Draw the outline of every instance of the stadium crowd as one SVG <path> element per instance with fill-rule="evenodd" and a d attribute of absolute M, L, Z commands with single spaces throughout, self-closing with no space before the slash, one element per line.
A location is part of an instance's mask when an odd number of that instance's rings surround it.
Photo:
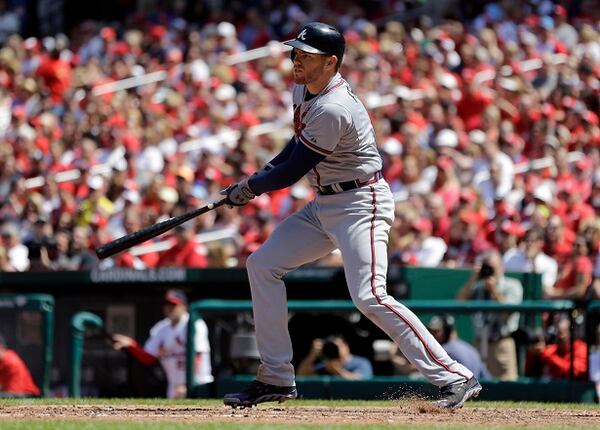
<path fill-rule="evenodd" d="M 134 14 L 123 23 L 82 22 L 71 34 L 24 38 L 9 25 L 0 29 L 4 41 L 0 53 L 0 271 L 91 269 L 97 265 L 92 248 L 124 234 L 218 199 L 220 190 L 261 167 L 291 137 L 291 61 L 280 45 L 268 45 L 266 56 L 245 62 L 246 51 L 293 36 L 307 20 L 327 20 L 343 29 L 348 44 L 341 72 L 369 108 L 384 161 L 384 172 L 396 199 L 396 219 L 390 242 L 392 264 L 457 267 L 472 266 L 483 252 L 498 249 L 508 269 L 543 272 L 545 296 L 579 298 L 600 293 L 600 286 L 590 287 L 600 274 L 600 8 L 592 1 L 554 3 L 546 0 L 489 2 L 470 20 L 446 19 L 435 23 L 426 17 L 407 22 L 399 20 L 367 20 L 358 5 L 340 13 L 315 7 L 305 10 L 295 3 L 285 3 L 267 14 L 263 1 L 232 23 L 215 14 L 202 23 L 186 20 L 183 14 Z M 259 197 L 241 209 L 220 208 L 155 241 L 100 263 L 100 267 L 243 267 L 246 257 L 264 241 L 277 223 L 314 195 L 303 181 L 288 189 Z M 128 78 L 151 80 L 155 81 L 116 92 L 110 83 Z M 316 264 L 339 264 L 334 254 Z M 400 18 L 402 2 L 393 2 Z M 525 232 L 535 230 L 533 239 Z"/>

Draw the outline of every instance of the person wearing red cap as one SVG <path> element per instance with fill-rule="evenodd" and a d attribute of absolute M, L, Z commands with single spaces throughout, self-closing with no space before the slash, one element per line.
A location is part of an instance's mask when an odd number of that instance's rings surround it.
<path fill-rule="evenodd" d="M 167 398 L 185 398 L 187 393 L 186 388 L 186 362 L 187 340 L 187 327 L 189 319 L 187 295 L 181 290 L 171 289 L 166 292 L 163 302 L 163 310 L 165 318 L 156 323 L 150 330 L 150 335 L 143 348 L 131 337 L 121 334 L 113 334 L 113 347 L 118 350 L 125 349 L 135 360 L 148 367 L 160 361 L 166 374 L 168 386 L 167 393 Z M 210 357 L 210 348 L 207 325 L 202 319 L 198 319 L 195 324 L 196 333 L 194 341 L 195 357 L 195 383 L 204 384 L 211 383 L 213 380 Z"/>
<path fill-rule="evenodd" d="M 40 396 L 40 391 L 33 379 L 29 370 L 26 365 L 16 352 L 8 347 L 4 336 L 0 334 L 0 397 L 19 397 Z"/>

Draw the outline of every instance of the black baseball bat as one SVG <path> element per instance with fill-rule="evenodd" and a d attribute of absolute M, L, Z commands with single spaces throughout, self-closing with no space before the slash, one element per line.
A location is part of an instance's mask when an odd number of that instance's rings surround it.
<path fill-rule="evenodd" d="M 221 206 L 228 202 L 227 198 L 223 198 L 222 200 L 188 212 L 183 214 L 152 225 L 114 240 L 96 248 L 96 254 L 99 259 L 104 259 L 114 255 L 124 250 L 139 244 L 159 235 L 189 220 Z"/>

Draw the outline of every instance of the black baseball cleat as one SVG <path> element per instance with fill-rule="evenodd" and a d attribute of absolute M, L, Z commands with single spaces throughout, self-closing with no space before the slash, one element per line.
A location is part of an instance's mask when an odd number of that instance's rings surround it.
<path fill-rule="evenodd" d="M 455 409 L 461 408 L 466 401 L 471 398 L 477 397 L 482 388 L 476 377 L 473 377 L 465 382 L 446 385 L 440 389 L 440 397 L 435 404 L 442 408 Z"/>
<path fill-rule="evenodd" d="M 279 386 L 268 384 L 255 380 L 253 380 L 241 393 L 236 393 L 226 394 L 224 397 L 224 404 L 228 406 L 245 408 L 250 407 L 263 402 L 277 401 L 281 403 L 287 400 L 297 398 L 297 391 L 295 386 Z"/>

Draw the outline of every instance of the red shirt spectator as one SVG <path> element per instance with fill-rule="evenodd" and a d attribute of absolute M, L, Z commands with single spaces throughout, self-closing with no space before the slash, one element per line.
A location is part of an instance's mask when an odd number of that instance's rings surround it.
<path fill-rule="evenodd" d="M 578 339 L 573 340 L 573 358 L 570 343 L 570 322 L 568 318 L 563 318 L 557 322 L 557 340 L 556 344 L 545 345 L 542 339 L 528 352 L 525 367 L 525 374 L 529 376 L 539 376 L 564 379 L 570 378 L 571 370 L 571 360 L 573 360 L 573 377 L 576 379 L 587 379 L 587 345 L 585 341 Z"/>
<path fill-rule="evenodd" d="M 40 391 L 34 382 L 28 368 L 16 352 L 6 347 L 3 336 L 0 335 L 0 392 L 18 395 L 40 395 Z"/>
<path fill-rule="evenodd" d="M 68 89 L 70 85 L 72 72 L 70 64 L 59 58 L 57 54 L 45 58 L 36 73 L 41 77 L 51 94 L 53 103 L 60 103 L 64 94 Z"/>
<path fill-rule="evenodd" d="M 580 236 L 575 241 L 573 249 L 573 256 L 562 264 L 558 280 L 554 288 L 551 292 L 551 298 L 562 299 L 582 299 L 592 281 L 593 269 L 593 264 L 589 256 L 591 252 L 590 248 L 585 238 Z"/>
<path fill-rule="evenodd" d="M 203 246 L 196 241 L 193 228 L 177 227 L 175 230 L 175 242 L 174 246 L 160 255 L 159 262 L 159 266 L 168 267 L 204 268 L 208 266 L 208 262 L 205 255 L 200 252 L 200 247 Z"/>

